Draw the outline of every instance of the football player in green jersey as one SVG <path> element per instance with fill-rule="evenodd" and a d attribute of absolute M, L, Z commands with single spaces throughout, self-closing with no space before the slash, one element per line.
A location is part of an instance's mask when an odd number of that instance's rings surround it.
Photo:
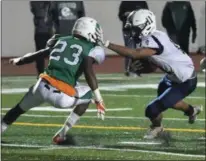
<path fill-rule="evenodd" d="M 2 120 L 1 131 L 4 132 L 7 128 L 10 125 L 22 114 L 23 114 L 32 108 L 46 102 L 58 108 L 74 108 L 65 122 L 64 126 L 57 132 L 53 138 L 53 142 L 56 144 L 63 144 L 67 139 L 66 135 L 69 129 L 71 129 L 85 112 L 91 102 L 96 103 L 98 117 L 104 120 L 105 106 L 102 97 L 98 88 L 98 84 L 96 78 L 93 68 L 94 63 L 100 64 L 104 61 L 105 57 L 104 49 L 97 45 L 97 30 L 103 38 L 103 32 L 101 27 L 95 19 L 87 17 L 82 17 L 75 22 L 71 36 L 66 36 L 54 35 L 48 42 L 46 48 L 33 53 L 29 53 L 22 57 L 10 59 L 10 63 L 14 65 L 21 65 L 33 62 L 40 55 L 49 56 L 49 63 L 44 73 L 40 74 L 39 78 L 36 84 L 30 88 L 21 101 L 13 108 L 6 113 Z M 84 73 L 88 86 L 82 86 L 77 84 L 78 78 Z M 92 95 L 92 91 L 95 97 L 93 102 Z"/>

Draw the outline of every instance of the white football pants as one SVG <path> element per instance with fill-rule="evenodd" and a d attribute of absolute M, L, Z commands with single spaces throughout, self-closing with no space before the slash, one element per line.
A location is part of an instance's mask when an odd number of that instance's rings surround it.
<path fill-rule="evenodd" d="M 32 108 L 40 105 L 41 104 L 46 102 L 57 108 L 70 108 L 81 104 L 85 104 L 90 102 L 92 98 L 92 94 L 91 89 L 87 86 L 85 86 L 77 85 L 75 88 L 77 92 L 77 97 L 71 97 L 55 88 L 49 84 L 42 80 L 40 80 L 35 84 L 37 85 L 32 86 L 22 99 L 20 103 L 20 108 L 21 106 L 22 110 L 27 111 Z"/>

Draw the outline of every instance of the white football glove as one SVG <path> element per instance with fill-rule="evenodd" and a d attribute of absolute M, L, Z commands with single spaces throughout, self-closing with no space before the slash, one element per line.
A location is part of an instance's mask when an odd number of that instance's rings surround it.
<path fill-rule="evenodd" d="M 92 102 L 96 104 L 97 112 L 97 117 L 103 120 L 104 120 L 105 112 L 105 105 L 99 90 L 97 87 L 97 89 L 92 92 L 94 92 L 95 100 Z"/>
<path fill-rule="evenodd" d="M 13 58 L 9 60 L 9 63 L 13 65 L 19 65 L 20 61 L 21 61 L 21 57 L 17 57 L 19 58 Z"/>
<path fill-rule="evenodd" d="M 110 41 L 108 40 L 104 41 L 102 32 L 100 31 L 102 30 L 96 29 L 96 41 L 98 45 L 103 46 L 107 48 L 109 45 Z"/>
<path fill-rule="evenodd" d="M 95 102 L 97 110 L 97 117 L 101 119 L 102 120 L 104 120 L 105 114 L 105 106 L 103 101 L 100 102 L 96 101 Z"/>

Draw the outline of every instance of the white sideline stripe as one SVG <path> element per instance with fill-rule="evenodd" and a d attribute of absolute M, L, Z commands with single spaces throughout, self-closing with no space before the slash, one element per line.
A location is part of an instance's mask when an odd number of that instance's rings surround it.
<path fill-rule="evenodd" d="M 8 147 L 19 147 L 32 148 L 47 148 L 48 146 L 34 145 L 20 144 L 8 144 L 2 143 L 1 146 Z"/>
<path fill-rule="evenodd" d="M 179 156 L 186 157 L 190 157 L 205 158 L 205 155 L 196 155 L 188 154 L 178 153 L 168 152 L 147 150 L 143 150 L 127 149 L 111 148 L 107 148 L 91 146 L 78 146 L 80 147 L 75 146 L 71 146 L 65 147 L 52 145 L 48 146 L 40 145 L 34 145 L 18 144 L 1 144 L 1 146 L 6 147 L 17 147 L 34 148 L 42 148 L 39 150 L 47 150 L 64 149 L 80 149 L 97 150 L 105 150 L 114 151 L 131 152 L 135 152 L 155 154 L 166 155 Z"/>
<path fill-rule="evenodd" d="M 133 89 L 157 89 L 158 85 L 159 84 L 130 84 L 126 85 L 120 84 L 121 85 L 113 84 L 110 84 L 106 85 L 102 85 L 100 88 L 100 90 L 116 90 Z M 13 88 L 9 89 L 2 89 L 1 93 L 3 94 L 20 93 L 24 93 L 28 91 L 28 88 Z M 199 82 L 197 85 L 197 87 L 205 87 L 205 82 Z"/>
<path fill-rule="evenodd" d="M 103 79 L 108 80 L 114 80 L 125 79 L 123 80 L 128 79 L 135 79 L 137 80 L 142 78 L 143 77 L 127 77 L 123 75 L 123 73 L 121 74 L 97 74 L 97 78 L 100 79 L 105 80 Z M 14 81 L 12 82 L 17 82 L 20 81 L 21 83 L 23 78 L 23 81 L 35 81 L 36 78 L 34 77 L 26 77 L 16 76 L 14 80 L 13 78 L 15 77 L 2 77 L 2 81 L 10 82 Z M 147 77 L 152 78 L 161 78 L 165 75 L 163 74 L 145 74 L 144 73 L 143 78 L 147 78 Z M 205 78 L 205 75 L 203 74 L 198 74 L 198 78 Z M 85 78 L 84 77 L 80 77 L 80 80 L 85 80 Z"/>
<path fill-rule="evenodd" d="M 147 150 L 142 150 L 128 149 L 112 148 L 97 147 L 93 146 L 80 146 L 78 147 L 72 146 L 68 147 L 59 147 L 55 148 L 55 147 L 42 148 L 41 150 L 47 150 L 64 149 L 80 149 L 97 150 L 104 150 L 113 151 L 130 152 L 135 152 L 155 154 L 166 155 L 178 156 L 187 157 L 192 157 L 205 158 L 205 155 L 196 155 L 188 154 L 178 153 L 168 152 Z"/>
<path fill-rule="evenodd" d="M 151 142 L 153 141 L 149 142 L 135 142 L 129 141 L 127 142 L 119 142 L 119 144 L 132 145 L 160 145 L 163 143 L 159 142 Z"/>
<path fill-rule="evenodd" d="M 158 88 L 158 84 L 133 84 L 121 85 L 123 84 L 119 85 L 110 84 L 108 85 L 101 85 L 99 88 L 102 90 L 110 90 L 125 89 L 137 89 L 135 88 L 140 89 L 156 89 Z M 205 87 L 205 82 L 198 82 L 197 85 L 197 87 Z"/>
<path fill-rule="evenodd" d="M 50 115 L 34 114 L 24 114 L 21 116 L 28 117 L 44 118 L 65 118 L 69 116 L 67 115 Z M 105 116 L 106 119 L 130 119 L 135 120 L 133 119 L 138 120 L 147 120 L 147 118 L 143 117 L 133 117 L 117 116 Z M 167 120 L 171 121 L 169 120 L 176 121 L 186 121 L 189 119 L 179 118 L 163 118 L 163 120 Z M 82 118 L 90 119 L 97 118 L 97 116 L 82 116 Z M 197 119 L 197 121 L 205 121 L 205 119 Z M 5 115 L 5 113 L 2 113 L 2 115 Z"/>
<path fill-rule="evenodd" d="M 41 107 L 35 107 L 30 110 L 33 111 L 50 111 L 54 112 L 52 111 L 57 112 L 69 112 L 73 111 L 73 108 L 65 109 L 54 108 L 53 106 L 41 106 L 43 107 L 39 106 Z M 129 111 L 133 109 L 131 108 L 111 108 L 106 111 Z M 97 110 L 95 109 L 88 109 L 87 112 L 97 112 Z M 10 108 L 2 108 L 3 111 L 12 109 Z"/>
<path fill-rule="evenodd" d="M 157 96 L 155 95 L 142 95 L 126 94 L 101 94 L 104 96 L 119 97 L 133 97 L 148 98 L 152 98 Z M 15 94 L 20 93 L 24 93 L 28 91 L 28 89 L 24 88 L 15 88 L 11 89 L 2 89 L 1 93 L 4 94 L 12 94 L 17 93 Z M 205 99 L 205 97 L 199 96 L 190 96 L 186 98 L 199 99 Z"/>
<path fill-rule="evenodd" d="M 206 138 L 205 137 L 202 137 L 198 138 L 198 140 L 206 140 Z"/>
<path fill-rule="evenodd" d="M 157 96 L 155 95 L 141 95 L 127 94 L 101 94 L 104 96 L 119 97 L 131 97 L 129 98 L 133 97 L 148 98 L 153 98 Z M 185 98 L 199 99 L 205 99 L 205 97 L 199 96 L 190 96 Z"/>

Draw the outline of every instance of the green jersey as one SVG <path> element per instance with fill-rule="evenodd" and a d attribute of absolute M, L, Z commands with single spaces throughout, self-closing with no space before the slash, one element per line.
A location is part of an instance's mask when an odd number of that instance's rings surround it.
<path fill-rule="evenodd" d="M 88 41 L 76 38 L 72 36 L 67 36 L 65 37 L 58 37 L 56 42 L 50 53 L 48 66 L 45 70 L 46 73 L 52 77 L 62 81 L 70 85 L 75 86 L 78 79 L 82 74 L 83 72 L 82 64 L 84 57 L 85 57 L 89 56 L 94 58 L 96 62 L 100 64 L 101 63 L 103 62 L 105 58 L 105 54 L 103 48 L 100 47 L 93 44 Z"/>

